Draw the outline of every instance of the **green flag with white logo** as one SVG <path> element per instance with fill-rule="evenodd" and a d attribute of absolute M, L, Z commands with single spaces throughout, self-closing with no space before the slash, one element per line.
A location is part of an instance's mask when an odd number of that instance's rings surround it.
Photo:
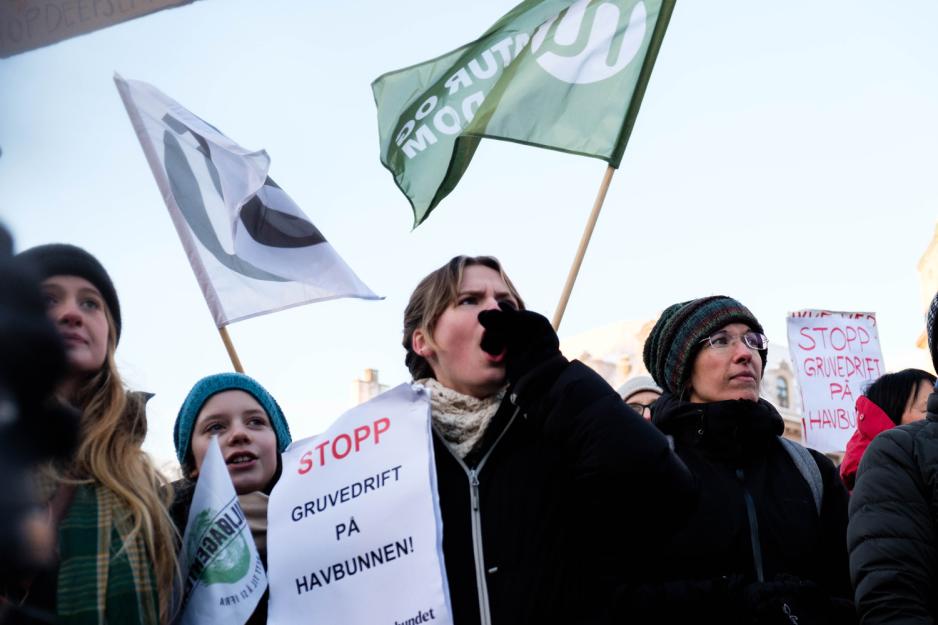
<path fill-rule="evenodd" d="M 456 187 L 482 137 L 494 138 L 599 158 L 618 168 L 674 5 L 675 0 L 526 0 L 510 11 L 477 40 L 433 60 L 380 76 L 372 85 L 378 111 L 381 159 L 413 206 L 415 226 L 423 222 L 437 204 Z"/>

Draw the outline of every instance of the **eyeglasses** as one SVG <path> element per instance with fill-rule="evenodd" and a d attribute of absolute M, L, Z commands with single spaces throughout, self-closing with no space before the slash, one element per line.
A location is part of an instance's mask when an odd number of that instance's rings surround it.
<path fill-rule="evenodd" d="M 701 340 L 698 344 L 708 343 L 711 348 L 718 350 L 725 349 L 733 345 L 736 340 L 740 340 L 750 349 L 759 351 L 766 350 L 768 346 L 768 338 L 763 334 L 753 331 L 746 332 L 741 335 L 734 335 L 724 331 L 719 331 Z"/>
<path fill-rule="evenodd" d="M 626 405 L 640 415 L 644 416 L 644 411 L 647 409 L 650 415 L 654 402 L 646 404 L 635 402 L 628 402 Z"/>

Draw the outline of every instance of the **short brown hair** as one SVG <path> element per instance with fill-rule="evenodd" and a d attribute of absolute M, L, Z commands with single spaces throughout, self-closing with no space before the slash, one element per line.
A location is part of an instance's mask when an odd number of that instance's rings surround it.
<path fill-rule="evenodd" d="M 505 273 L 500 263 L 494 256 L 456 256 L 444 265 L 423 278 L 412 293 L 404 312 L 403 345 L 406 351 L 405 363 L 414 379 L 433 378 L 434 374 L 429 362 L 413 350 L 413 335 L 416 330 L 421 330 L 432 340 L 434 327 L 442 314 L 457 298 L 464 271 L 469 266 L 480 265 L 492 269 L 498 273 L 517 302 L 519 309 L 524 309 L 524 304 L 515 287 Z"/>

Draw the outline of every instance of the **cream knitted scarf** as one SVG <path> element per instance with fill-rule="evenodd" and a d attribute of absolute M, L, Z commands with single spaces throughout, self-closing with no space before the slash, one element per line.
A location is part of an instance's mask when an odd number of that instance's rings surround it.
<path fill-rule="evenodd" d="M 439 433 L 458 457 L 462 459 L 479 444 L 492 418 L 497 412 L 507 387 L 502 387 L 497 393 L 484 399 L 480 399 L 457 392 L 444 386 L 431 377 L 415 381 L 430 390 L 432 422 Z"/>

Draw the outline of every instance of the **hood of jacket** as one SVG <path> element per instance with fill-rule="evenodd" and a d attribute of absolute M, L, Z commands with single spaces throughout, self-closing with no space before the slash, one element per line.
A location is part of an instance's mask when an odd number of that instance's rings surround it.
<path fill-rule="evenodd" d="M 773 405 L 761 398 L 756 402 L 748 400 L 733 400 L 704 403 L 691 403 L 680 400 L 672 394 L 666 393 L 656 402 L 652 420 L 663 432 L 671 436 L 679 443 L 696 448 L 704 455 L 713 459 L 732 460 L 749 458 L 763 453 L 784 431 L 784 420 Z"/>
<path fill-rule="evenodd" d="M 840 475 L 849 491 L 853 489 L 859 464 L 865 451 L 875 436 L 882 432 L 892 428 L 896 425 L 881 408 L 865 396 L 860 396 L 856 402 L 857 428 L 847 443 L 845 453 L 840 468 Z"/>

